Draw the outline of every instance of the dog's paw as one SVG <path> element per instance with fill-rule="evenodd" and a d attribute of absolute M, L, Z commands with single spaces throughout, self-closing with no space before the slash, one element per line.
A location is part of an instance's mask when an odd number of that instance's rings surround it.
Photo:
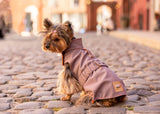
<path fill-rule="evenodd" d="M 66 101 L 70 101 L 71 99 L 71 97 L 67 95 L 68 96 L 61 97 L 61 99 L 59 100 Z"/>
<path fill-rule="evenodd" d="M 82 96 L 86 95 L 85 91 L 82 91 L 80 95 L 81 96 Z"/>

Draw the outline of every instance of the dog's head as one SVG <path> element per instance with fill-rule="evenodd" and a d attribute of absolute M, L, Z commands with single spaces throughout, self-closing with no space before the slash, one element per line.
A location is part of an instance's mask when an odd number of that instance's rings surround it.
<path fill-rule="evenodd" d="M 42 42 L 42 49 L 45 51 L 60 53 L 61 53 L 68 48 L 70 44 L 73 37 L 73 31 L 71 23 L 68 21 L 64 22 L 66 23 L 55 25 L 48 19 L 44 19 L 43 26 L 44 24 L 44 30 L 43 30 L 39 33 L 42 33 L 44 37 L 43 41 Z"/>

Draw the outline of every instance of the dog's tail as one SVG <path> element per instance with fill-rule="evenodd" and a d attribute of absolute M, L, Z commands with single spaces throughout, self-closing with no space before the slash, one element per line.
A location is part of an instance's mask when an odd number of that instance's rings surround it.
<path fill-rule="evenodd" d="M 81 91 L 82 91 L 82 87 L 72 74 L 70 68 L 69 63 L 65 63 L 64 65 L 64 69 L 63 70 L 60 74 L 58 84 L 59 89 L 58 87 L 58 89 L 61 94 L 72 94 L 77 93 Z"/>

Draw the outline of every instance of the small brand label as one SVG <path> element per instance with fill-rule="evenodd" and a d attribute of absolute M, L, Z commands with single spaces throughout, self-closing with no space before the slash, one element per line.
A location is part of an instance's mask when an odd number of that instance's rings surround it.
<path fill-rule="evenodd" d="M 118 81 L 114 81 L 113 84 L 115 91 L 115 92 L 119 92 L 123 91 L 123 88 L 120 82 Z"/>

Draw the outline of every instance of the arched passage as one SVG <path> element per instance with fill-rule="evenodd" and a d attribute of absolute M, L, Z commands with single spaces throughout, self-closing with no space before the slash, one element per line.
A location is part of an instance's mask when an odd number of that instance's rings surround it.
<path fill-rule="evenodd" d="M 105 5 L 100 6 L 98 7 L 96 12 L 97 14 L 96 21 L 97 19 L 97 24 L 102 24 L 106 21 L 104 20 L 111 18 L 112 14 L 112 10 L 109 6 Z"/>
<path fill-rule="evenodd" d="M 32 5 L 31 5 L 25 8 L 25 20 L 24 18 L 25 30 L 27 32 L 31 32 L 35 34 L 37 33 L 37 24 L 38 18 L 37 20 L 38 16 L 37 18 L 38 14 L 38 10 L 36 6 Z"/>
<path fill-rule="evenodd" d="M 97 20 L 97 9 L 102 6 L 104 5 L 108 7 L 107 8 L 110 7 L 111 11 L 109 12 L 113 12 L 112 13 L 111 17 L 114 23 L 116 22 L 116 8 L 115 7 L 117 2 L 113 1 L 103 2 L 98 2 L 90 1 L 87 5 L 87 15 L 88 19 L 87 17 L 88 21 L 87 30 L 90 31 L 95 31 L 96 30 Z M 103 7 L 105 8 L 107 7 Z M 105 13 L 104 15 L 106 15 Z"/>

